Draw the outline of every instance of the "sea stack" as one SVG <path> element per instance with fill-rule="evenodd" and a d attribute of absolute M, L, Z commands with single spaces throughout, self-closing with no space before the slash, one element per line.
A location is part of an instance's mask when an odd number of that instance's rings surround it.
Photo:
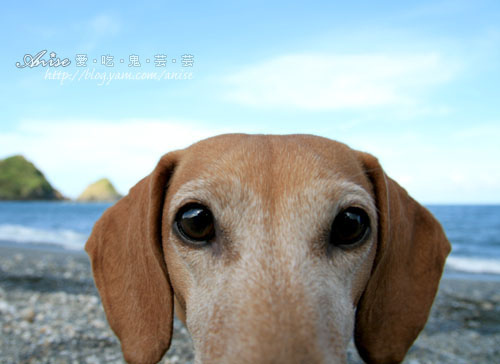
<path fill-rule="evenodd" d="M 20 155 L 16 155 L 0 160 L 0 200 L 63 200 L 65 199 L 61 193 L 52 187 L 43 174 L 38 168 L 24 157 Z"/>
<path fill-rule="evenodd" d="M 116 190 L 112 184 L 106 177 L 95 182 L 88 186 L 78 198 L 77 201 L 86 202 L 114 202 L 122 197 Z"/>

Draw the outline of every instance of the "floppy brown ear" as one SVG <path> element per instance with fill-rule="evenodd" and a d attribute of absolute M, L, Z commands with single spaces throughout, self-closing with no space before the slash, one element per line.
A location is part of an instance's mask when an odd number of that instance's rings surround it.
<path fill-rule="evenodd" d="M 173 314 L 172 289 L 169 282 L 167 270 L 161 247 L 161 218 L 168 181 L 176 163 L 177 157 L 176 153 L 169 153 L 162 158 L 153 172 L 134 186 L 127 195 L 106 211 L 95 225 L 85 248 L 90 257 L 95 281 L 100 294 L 109 324 L 120 340 L 125 360 L 131 363 L 157 363 L 170 345 Z"/>
<path fill-rule="evenodd" d="M 370 280 L 357 307 L 355 329 L 355 343 L 362 358 L 369 363 L 400 363 L 408 350 L 424 326 L 437 291 L 446 257 L 450 251 L 450 245 L 439 223 L 430 212 L 410 197 L 404 189 L 386 175 L 375 157 L 365 153 L 359 153 L 359 157 L 373 186 L 378 212 L 378 231 L 377 252 Z"/>

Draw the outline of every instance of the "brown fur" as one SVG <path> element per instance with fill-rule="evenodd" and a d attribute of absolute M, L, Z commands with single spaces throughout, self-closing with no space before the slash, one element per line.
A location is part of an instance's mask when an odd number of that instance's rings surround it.
<path fill-rule="evenodd" d="M 94 275 L 110 325 L 120 340 L 125 359 L 132 363 L 153 363 L 159 361 L 170 345 L 173 307 L 192 335 L 197 363 L 341 363 L 346 361 L 346 347 L 353 331 L 357 347 L 364 360 L 371 363 L 396 363 L 401 361 L 426 322 L 450 247 L 440 225 L 428 211 L 416 202 L 395 182 L 386 176 L 375 158 L 328 139 L 306 135 L 272 136 L 234 134 L 207 139 L 184 150 L 166 154 L 151 174 L 136 185 L 128 195 L 108 210 L 96 224 L 86 247 L 91 258 Z M 182 205 L 193 200 L 211 208 L 216 221 L 217 239 L 208 246 L 194 247 L 182 241 L 172 230 L 175 214 Z M 349 206 L 362 207 L 370 216 L 372 233 L 363 244 L 352 249 L 329 248 L 326 236 L 337 211 Z"/>

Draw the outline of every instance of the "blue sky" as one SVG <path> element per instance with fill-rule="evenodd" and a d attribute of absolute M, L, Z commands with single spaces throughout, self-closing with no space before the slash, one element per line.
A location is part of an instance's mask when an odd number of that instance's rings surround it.
<path fill-rule="evenodd" d="M 69 197 L 75 197 L 90 183 L 103 176 L 109 177 L 123 193 L 152 169 L 160 156 L 170 150 L 184 147 L 204 137 L 227 132 L 276 133 L 311 133 L 338 140 L 377 156 L 389 175 L 405 186 L 414 197 L 425 203 L 500 203 L 500 4 L 496 1 L 359 2 L 313 1 L 306 2 L 138 2 L 134 3 L 90 1 L 77 6 L 62 2 L 4 5 L 0 17 L 0 38 L 4 50 L 0 59 L 2 112 L 0 116 L 0 158 L 19 152 L 37 164 L 56 187 Z M 133 74 L 172 72 L 189 75 L 190 80 L 103 80 L 77 78 L 90 71 L 105 77 L 125 72 Z M 71 59 L 69 67 L 15 67 L 27 54 L 34 55 L 42 50 L 55 53 L 57 57 Z M 74 81 L 47 79 L 59 71 L 75 77 Z M 154 67 L 155 55 L 167 55 L 166 67 Z M 76 67 L 76 54 L 86 54 L 88 67 Z M 102 55 L 114 56 L 115 67 L 100 65 Z M 139 56 L 141 67 L 128 67 L 130 54 Z M 182 55 L 193 55 L 193 67 L 182 67 Z"/>

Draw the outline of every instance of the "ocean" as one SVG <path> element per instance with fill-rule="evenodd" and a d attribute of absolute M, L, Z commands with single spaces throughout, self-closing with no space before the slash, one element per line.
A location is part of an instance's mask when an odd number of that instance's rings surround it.
<path fill-rule="evenodd" d="M 30 246 L 36 245 L 49 249 L 61 249 L 82 250 L 94 223 L 110 205 L 109 203 L 44 202 L 0 202 L 0 242 L 11 244 Z M 441 222 L 452 245 L 453 249 L 447 261 L 445 274 L 449 276 L 457 276 L 463 278 L 471 278 L 500 280 L 500 205 L 431 205 L 426 206 Z"/>

